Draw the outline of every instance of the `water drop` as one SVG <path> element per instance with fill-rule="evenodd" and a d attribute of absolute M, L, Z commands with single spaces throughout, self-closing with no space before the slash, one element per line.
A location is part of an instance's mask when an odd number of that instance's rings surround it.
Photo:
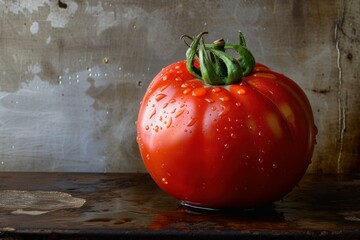
<path fill-rule="evenodd" d="M 275 163 L 272 165 L 273 169 L 276 169 L 278 167 Z"/>
<path fill-rule="evenodd" d="M 146 157 L 149 161 L 150 159 L 150 154 L 147 154 Z"/>
<path fill-rule="evenodd" d="M 261 132 L 260 130 L 258 133 L 259 136 L 262 136 L 263 134 L 262 130 Z"/>
<path fill-rule="evenodd" d="M 275 75 L 274 75 L 270 73 L 256 73 L 252 75 L 256 77 L 260 77 L 274 79 L 276 78 Z"/>
<path fill-rule="evenodd" d="M 156 133 L 157 132 L 159 131 L 159 126 L 157 124 L 154 129 Z"/>
<path fill-rule="evenodd" d="M 167 85 L 163 85 L 160 89 L 161 92 L 165 90 L 169 85 L 168 83 Z"/>
<path fill-rule="evenodd" d="M 162 182 L 165 184 L 168 184 L 168 182 L 166 178 L 162 178 Z"/>
<path fill-rule="evenodd" d="M 228 149 L 230 148 L 230 145 L 228 144 L 224 144 L 224 147 Z"/>
<path fill-rule="evenodd" d="M 183 109 L 179 111 L 175 116 L 175 118 L 177 118 L 183 114 L 185 110 L 186 109 Z"/>
<path fill-rule="evenodd" d="M 145 127 L 145 130 L 149 130 L 149 126 L 147 124 Z"/>
<path fill-rule="evenodd" d="M 157 94 L 155 98 L 156 101 L 158 102 L 167 96 L 166 94 Z"/>
<path fill-rule="evenodd" d="M 230 100 L 231 99 L 227 96 L 222 96 L 218 98 L 220 99 L 218 100 L 225 102 Z"/>
<path fill-rule="evenodd" d="M 237 91 L 237 94 L 241 95 L 246 93 L 246 92 L 243 88 L 239 88 Z"/>
<path fill-rule="evenodd" d="M 262 158 L 258 158 L 258 161 L 260 164 L 263 163 L 263 159 Z"/>
<path fill-rule="evenodd" d="M 170 117 L 169 121 L 166 127 L 169 128 L 170 128 L 170 127 L 172 124 L 172 117 Z"/>
<path fill-rule="evenodd" d="M 183 94 L 188 94 L 191 90 L 191 88 L 186 88 L 183 92 Z"/>
<path fill-rule="evenodd" d="M 220 117 L 226 114 L 230 111 L 230 107 L 229 106 L 223 107 L 225 106 L 222 106 L 222 110 L 219 114 L 219 118 Z"/>
<path fill-rule="evenodd" d="M 233 133 L 231 133 L 230 136 L 234 139 L 238 138 L 237 137 L 237 134 Z"/>
<path fill-rule="evenodd" d="M 221 88 L 220 87 L 216 87 L 212 89 L 213 94 L 214 93 L 217 93 L 221 91 Z"/>
<path fill-rule="evenodd" d="M 187 124 L 188 127 L 189 125 L 189 127 L 194 125 L 197 121 L 197 119 L 195 118 L 191 118 Z"/>
<path fill-rule="evenodd" d="M 151 119 L 156 113 L 156 107 L 151 114 L 149 119 Z"/>
<path fill-rule="evenodd" d="M 192 95 L 195 96 L 200 97 L 206 95 L 207 92 L 205 88 L 196 88 L 192 91 Z"/>

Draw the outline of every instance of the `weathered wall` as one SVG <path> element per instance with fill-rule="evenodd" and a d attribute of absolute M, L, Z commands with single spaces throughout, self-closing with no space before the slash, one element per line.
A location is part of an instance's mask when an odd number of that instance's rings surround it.
<path fill-rule="evenodd" d="M 0 0 L 0 171 L 117 171 L 124 172 L 145 171 L 136 146 L 135 122 L 140 100 L 152 78 L 163 66 L 184 58 L 186 47 L 179 37 L 183 34 L 194 35 L 204 30 L 209 31 L 208 42 L 223 36 L 230 41 L 237 41 L 237 31 L 242 30 L 247 38 L 248 46 L 259 61 L 292 78 L 304 89 L 312 104 L 319 132 L 313 160 L 309 172 L 339 172 L 360 171 L 359 146 L 360 141 L 359 118 L 359 105 L 360 1 L 355 0 L 343 1 L 328 0 L 312 1 L 245 1 L 143 1 L 139 0 L 121 1 L 56 1 L 44 0 L 20 1 Z"/>

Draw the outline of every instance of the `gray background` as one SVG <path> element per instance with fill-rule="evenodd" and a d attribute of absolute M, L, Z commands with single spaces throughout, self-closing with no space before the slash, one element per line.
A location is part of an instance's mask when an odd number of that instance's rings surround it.
<path fill-rule="evenodd" d="M 151 80 L 162 67 L 184 58 L 186 47 L 179 38 L 182 34 L 195 35 L 202 31 L 210 31 L 205 40 L 210 41 L 223 37 L 230 42 L 237 42 L 237 31 L 241 30 L 245 35 L 249 46 L 258 61 L 294 79 L 305 91 L 311 102 L 319 132 L 313 160 L 308 172 L 360 172 L 359 87 L 360 1 L 353 0 L 287 1 L 268 0 L 260 1 L 135 1 L 75 1 L 65 0 L 61 2 L 46 0 L 20 1 L 0 0 L 0 171 L 64 171 L 87 172 L 145 172 L 136 143 L 135 124 L 139 103 Z"/>

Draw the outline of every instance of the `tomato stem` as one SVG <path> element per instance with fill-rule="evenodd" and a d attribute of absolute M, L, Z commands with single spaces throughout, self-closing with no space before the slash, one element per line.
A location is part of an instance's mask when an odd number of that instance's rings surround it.
<path fill-rule="evenodd" d="M 189 47 L 186 53 L 188 71 L 196 77 L 211 85 L 227 85 L 241 82 L 243 77 L 249 75 L 255 65 L 255 60 L 253 56 L 246 46 L 246 42 L 243 34 L 239 31 L 239 44 L 227 44 L 223 38 L 215 41 L 211 44 L 205 44 L 203 37 L 208 32 L 202 32 L 193 38 L 186 35 L 182 36 L 182 38 L 187 38 L 192 41 L 190 45 L 184 40 L 185 44 Z M 239 56 L 237 59 L 225 52 L 230 49 L 236 51 Z M 199 62 L 200 66 L 199 68 L 195 67 L 195 59 Z"/>

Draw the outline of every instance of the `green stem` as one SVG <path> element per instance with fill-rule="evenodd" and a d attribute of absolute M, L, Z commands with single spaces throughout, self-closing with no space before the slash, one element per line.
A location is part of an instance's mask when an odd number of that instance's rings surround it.
<path fill-rule="evenodd" d="M 187 62 L 187 69 L 196 77 L 211 85 L 227 85 L 241 82 L 243 77 L 249 75 L 255 65 L 255 60 L 252 54 L 246 47 L 246 43 L 243 34 L 239 31 L 239 44 L 226 44 L 223 38 L 222 39 L 215 41 L 211 44 L 205 44 L 202 36 L 208 33 L 203 31 L 194 38 L 187 36 L 183 36 L 192 40 L 192 43 L 189 45 L 185 42 L 189 47 L 186 54 Z M 239 56 L 237 59 L 224 52 L 229 49 L 236 51 Z M 196 68 L 193 64 L 197 58 L 200 64 L 200 68 Z"/>

